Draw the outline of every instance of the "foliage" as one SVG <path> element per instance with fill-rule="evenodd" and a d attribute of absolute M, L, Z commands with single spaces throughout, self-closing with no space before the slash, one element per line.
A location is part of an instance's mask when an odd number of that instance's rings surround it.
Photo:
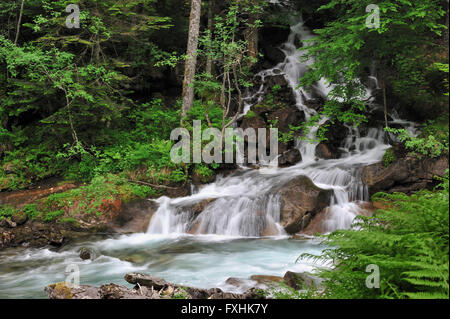
<path fill-rule="evenodd" d="M 449 135 L 448 122 L 444 124 L 434 121 L 430 121 L 422 127 L 422 134 L 417 137 L 413 136 L 407 131 L 403 129 L 386 128 L 385 130 L 396 135 L 397 139 L 404 143 L 405 143 L 406 148 L 416 155 L 421 156 L 427 156 L 432 158 L 442 156 L 440 155 L 448 154 L 449 150 Z"/>
<path fill-rule="evenodd" d="M 382 160 L 382 163 L 384 167 L 388 167 L 392 164 L 396 162 L 397 160 L 395 153 L 392 149 L 388 149 L 385 153 Z"/>
<path fill-rule="evenodd" d="M 366 13 L 366 7 L 373 3 L 369 0 L 348 0 L 342 1 L 332 0 L 319 7 L 319 11 L 327 10 L 331 18 L 322 29 L 313 30 L 318 34 L 303 50 L 305 60 L 314 59 L 311 69 L 301 81 L 302 85 L 309 86 L 322 79 L 327 81 L 331 88 L 323 113 L 344 123 L 360 124 L 364 119 L 366 91 L 362 83 L 371 75 L 377 76 L 380 82 L 381 89 L 389 90 L 389 96 L 401 100 L 429 116 L 430 112 L 424 111 L 423 107 L 438 100 L 442 100 L 440 92 L 436 91 L 429 79 L 435 72 L 434 63 L 446 61 L 444 57 L 439 55 L 443 48 L 439 41 L 445 26 L 440 22 L 445 12 L 443 2 L 439 0 L 399 1 L 386 1 L 378 3 L 380 14 L 380 28 L 367 28 L 366 21 L 371 13 Z"/>

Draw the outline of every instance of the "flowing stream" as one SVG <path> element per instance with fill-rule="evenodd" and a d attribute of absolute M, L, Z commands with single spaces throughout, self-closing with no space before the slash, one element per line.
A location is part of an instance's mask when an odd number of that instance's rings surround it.
<path fill-rule="evenodd" d="M 318 160 L 315 155 L 316 144 L 305 142 L 297 143 L 304 160 L 294 166 L 286 168 L 265 167 L 257 170 L 244 167 L 226 177 L 218 177 L 215 182 L 194 191 L 191 196 L 172 199 L 166 197 L 158 198 L 159 208 L 153 217 L 146 234 L 140 234 L 106 237 L 93 237 L 89 241 L 74 243 L 59 249 L 30 249 L 24 248 L 0 251 L 0 298 L 45 298 L 44 287 L 49 284 L 66 280 L 66 266 L 75 264 L 79 267 L 81 284 L 99 285 L 112 282 L 126 285 L 123 276 L 127 273 L 137 271 L 154 275 L 176 283 L 205 288 L 219 287 L 231 292 L 236 289 L 225 284 L 225 280 L 230 277 L 248 278 L 257 274 L 283 276 L 286 271 L 313 271 L 314 265 L 306 261 L 295 263 L 298 256 L 303 253 L 321 254 L 322 248 L 314 238 L 301 240 L 289 238 L 280 225 L 280 196 L 277 190 L 296 176 L 307 175 L 320 188 L 333 190 L 329 213 L 323 226 L 328 232 L 349 227 L 360 209 L 358 203 L 369 200 L 367 188 L 361 180 L 360 173 L 363 166 L 381 161 L 384 151 L 388 148 L 382 128 L 371 128 L 363 137 L 357 129 L 348 127 L 348 139 L 342 143 L 342 158 L 331 160 Z M 300 62 L 301 53 L 295 44 L 311 38 L 313 33 L 298 20 L 292 27 L 288 40 L 281 48 L 286 57 L 282 63 L 259 74 L 264 84 L 245 99 L 245 112 L 249 111 L 252 105 L 262 100 L 266 89 L 264 83 L 268 77 L 283 74 L 295 94 L 298 108 L 306 114 L 306 120 L 317 113 L 306 106 L 305 99 L 312 98 L 314 94 L 325 98 L 331 89 L 323 80 L 316 84 L 312 93 L 298 87 L 299 80 L 313 61 Z M 81 261 L 78 255 L 81 247 L 89 247 L 95 252 L 93 260 Z M 410 131 L 414 131 L 414 126 L 392 114 L 393 123 L 405 125 Z M 196 216 L 192 211 L 191 206 L 206 202 L 202 212 Z M 311 139 L 316 135 L 317 128 L 310 131 Z M 327 118 L 320 118 L 320 124 L 326 123 Z M 369 87 L 366 94 L 371 97 L 371 91 Z"/>

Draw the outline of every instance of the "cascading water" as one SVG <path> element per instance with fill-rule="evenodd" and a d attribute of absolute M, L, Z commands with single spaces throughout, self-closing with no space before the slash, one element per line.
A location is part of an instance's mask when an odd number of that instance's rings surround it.
<path fill-rule="evenodd" d="M 385 134 L 381 128 L 371 128 L 365 136 L 361 136 L 358 130 L 348 126 L 348 136 L 341 148 L 342 154 L 341 159 L 329 160 L 318 160 L 315 155 L 317 145 L 308 141 L 298 142 L 298 148 L 302 155 L 304 161 L 292 167 L 279 169 L 242 169 L 225 178 L 218 178 L 216 182 L 205 186 L 192 196 L 174 199 L 164 197 L 158 200 L 160 205 L 149 226 L 148 233 L 166 235 L 176 233 L 211 234 L 233 236 L 257 237 L 265 235 L 286 235 L 280 225 L 280 196 L 276 191 L 295 177 L 303 175 L 309 176 L 318 187 L 335 191 L 327 213 L 327 218 L 321 227 L 328 232 L 349 227 L 360 210 L 358 202 L 369 200 L 368 192 L 360 177 L 360 171 L 363 166 L 381 161 L 384 151 L 390 147 L 384 142 Z M 323 79 L 313 87 L 312 94 L 302 88 L 298 88 L 300 79 L 307 71 L 308 66 L 313 63 L 312 58 L 305 62 L 300 61 L 303 53 L 295 45 L 296 41 L 303 43 L 314 36 L 301 20 L 292 26 L 288 40 L 280 48 L 286 56 L 284 61 L 273 68 L 260 72 L 257 76 L 261 78 L 262 83 L 258 90 L 244 99 L 244 114 L 250 110 L 253 105 L 262 101 L 266 90 L 265 85 L 266 79 L 272 76 L 283 75 L 294 93 L 297 107 L 304 112 L 307 120 L 317 113 L 306 106 L 306 101 L 316 95 L 325 99 L 332 88 Z M 329 119 L 321 117 L 317 126 L 309 131 L 309 140 L 313 140 L 319 127 Z M 209 202 L 199 215 L 192 212 L 192 207 L 206 200 Z M 367 100 L 371 98 L 371 91 L 368 87 Z"/>

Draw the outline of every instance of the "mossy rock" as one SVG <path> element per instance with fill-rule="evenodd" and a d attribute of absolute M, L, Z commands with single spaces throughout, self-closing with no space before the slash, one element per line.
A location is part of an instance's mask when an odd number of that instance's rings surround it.
<path fill-rule="evenodd" d="M 388 149 L 384 155 L 382 161 L 382 163 L 384 167 L 388 167 L 397 161 L 397 157 L 394 150 L 392 149 Z"/>

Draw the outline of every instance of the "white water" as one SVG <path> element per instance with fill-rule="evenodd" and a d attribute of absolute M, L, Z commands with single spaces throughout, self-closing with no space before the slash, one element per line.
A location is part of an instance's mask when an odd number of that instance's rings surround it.
<path fill-rule="evenodd" d="M 380 162 L 385 151 L 390 147 L 384 140 L 385 135 L 381 127 L 369 129 L 367 136 L 361 136 L 357 129 L 348 127 L 348 137 L 342 145 L 342 158 L 335 160 L 318 160 L 315 155 L 316 144 L 306 141 L 299 142 L 298 146 L 303 158 L 302 162 L 292 167 L 285 168 L 242 169 L 228 177 L 218 178 L 216 182 L 205 186 L 192 196 L 174 199 L 164 198 L 159 199 L 160 206 L 153 218 L 148 230 L 149 234 L 181 234 L 189 231 L 195 234 L 215 234 L 219 235 L 257 237 L 265 235 L 280 236 L 286 235 L 280 224 L 280 197 L 278 190 L 295 177 L 302 175 L 309 176 L 318 187 L 334 190 L 334 196 L 329 204 L 328 219 L 324 221 L 324 228 L 329 232 L 339 229 L 349 228 L 360 211 L 358 203 L 369 200 L 367 188 L 359 177 L 362 166 Z M 281 48 L 286 57 L 284 61 L 273 68 L 257 74 L 262 83 L 256 92 L 246 98 L 244 114 L 256 103 L 261 102 L 267 89 L 265 85 L 267 77 L 283 75 L 294 93 L 298 108 L 305 113 L 307 121 L 317 112 L 306 106 L 306 101 L 316 95 L 326 98 L 332 89 L 323 79 L 313 87 L 312 94 L 303 88 L 298 88 L 300 79 L 314 61 L 310 59 L 301 63 L 301 58 L 304 53 L 295 46 L 296 39 L 303 43 L 314 36 L 301 20 L 292 26 L 290 35 Z M 192 206 L 203 201 L 203 200 L 215 200 L 208 205 L 202 213 L 195 217 L 191 210 Z M 318 129 L 317 127 L 310 130 L 309 139 L 313 140 Z M 368 87 L 366 99 L 370 100 L 372 91 Z M 322 116 L 318 125 L 324 124 L 328 119 Z"/>

